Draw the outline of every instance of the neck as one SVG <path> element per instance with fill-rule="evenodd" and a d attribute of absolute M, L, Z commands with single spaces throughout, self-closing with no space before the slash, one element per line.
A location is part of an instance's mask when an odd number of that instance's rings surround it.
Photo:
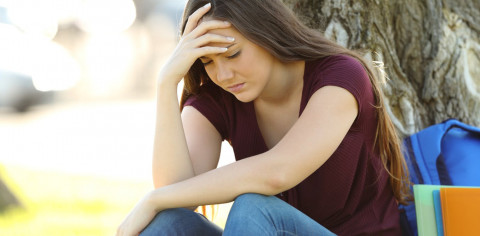
<path fill-rule="evenodd" d="M 303 79 L 305 67 L 305 61 L 296 61 L 294 62 L 285 62 L 287 63 L 280 62 L 274 67 L 272 69 L 271 77 L 265 88 L 262 93 L 254 102 L 257 103 L 282 104 L 286 103 L 292 100 L 291 98 L 301 93 L 303 88 Z"/>

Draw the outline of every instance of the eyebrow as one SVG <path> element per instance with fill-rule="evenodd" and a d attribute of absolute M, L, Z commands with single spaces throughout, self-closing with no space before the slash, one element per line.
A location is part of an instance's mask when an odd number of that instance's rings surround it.
<path fill-rule="evenodd" d="M 225 47 L 226 49 L 227 47 L 227 49 L 237 44 L 235 43 L 232 44 Z M 198 58 L 200 59 L 209 59 L 207 57 L 203 56 L 201 57 Z"/>

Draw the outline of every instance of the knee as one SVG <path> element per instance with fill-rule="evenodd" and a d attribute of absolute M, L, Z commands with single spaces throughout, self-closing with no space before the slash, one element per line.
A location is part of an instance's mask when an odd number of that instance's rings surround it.
<path fill-rule="evenodd" d="M 251 215 L 259 212 L 263 212 L 264 208 L 269 206 L 276 198 L 272 196 L 267 196 L 259 194 L 250 193 L 246 193 L 241 195 L 236 198 L 234 202 L 230 211 L 230 216 L 235 215 Z"/>
<path fill-rule="evenodd" d="M 164 225 L 168 226 L 169 225 L 173 225 L 187 218 L 192 215 L 195 215 L 196 213 L 190 210 L 182 208 L 174 208 L 176 209 L 171 209 L 165 210 L 157 214 L 152 223 L 156 225 Z"/>
<path fill-rule="evenodd" d="M 184 220 L 191 217 L 194 217 L 196 213 L 190 210 L 182 208 L 178 208 L 172 209 L 165 210 L 157 214 L 147 227 L 142 231 L 141 236 L 152 235 L 169 235 L 168 232 L 175 231 L 182 228 L 181 224 L 183 224 L 187 221 Z"/>
<path fill-rule="evenodd" d="M 173 235 L 186 236 L 209 235 L 222 235 L 222 229 L 217 226 L 198 213 L 192 211 L 184 208 L 177 208 L 175 209 L 170 209 L 160 212 L 150 223 L 143 231 L 140 235 L 142 236 L 155 235 L 164 235 L 168 236 Z"/>
<path fill-rule="evenodd" d="M 252 193 L 247 193 L 239 196 L 235 199 L 233 206 L 238 205 L 236 206 L 241 206 L 243 207 L 248 206 L 252 207 L 263 206 L 267 205 L 269 202 L 273 201 L 275 197 Z"/>
<path fill-rule="evenodd" d="M 260 204 L 263 202 L 269 201 L 270 196 L 260 195 L 262 194 L 250 193 L 246 193 L 241 195 L 240 195 L 235 199 L 234 204 L 241 205 L 251 205 Z"/>
<path fill-rule="evenodd" d="M 275 204 L 277 198 L 271 196 L 267 196 L 259 194 L 248 193 L 240 195 L 236 198 L 229 213 L 225 229 L 225 235 L 265 235 L 266 232 L 272 232 L 272 216 L 270 208 Z M 256 231 L 257 233 L 251 233 Z M 258 233 L 259 232 L 263 232 L 265 233 Z"/>

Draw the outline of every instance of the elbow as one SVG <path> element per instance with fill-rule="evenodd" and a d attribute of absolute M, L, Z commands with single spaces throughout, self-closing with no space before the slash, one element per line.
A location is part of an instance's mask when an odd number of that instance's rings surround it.
<path fill-rule="evenodd" d="M 256 173 L 255 178 L 252 182 L 260 183 L 259 189 L 257 189 L 258 193 L 269 195 L 275 195 L 285 191 L 291 188 L 292 182 L 292 173 L 291 166 L 287 163 L 283 162 L 279 162 L 278 159 L 273 160 L 265 158 L 263 162 L 256 164 L 256 169 L 252 172 Z"/>
<path fill-rule="evenodd" d="M 266 184 L 267 186 L 268 193 L 266 194 L 274 195 L 278 194 L 289 189 L 289 180 L 287 175 L 283 172 L 279 171 L 270 175 L 269 176 Z"/>

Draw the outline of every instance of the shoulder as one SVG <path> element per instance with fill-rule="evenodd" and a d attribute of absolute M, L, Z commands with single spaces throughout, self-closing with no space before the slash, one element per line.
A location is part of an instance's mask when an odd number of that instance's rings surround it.
<path fill-rule="evenodd" d="M 364 77 L 368 79 L 368 75 L 363 64 L 357 59 L 353 57 L 346 55 L 333 55 L 317 60 L 308 62 L 306 69 L 308 73 L 314 75 L 318 76 L 325 75 L 335 75 L 346 76 L 351 75 Z"/>
<path fill-rule="evenodd" d="M 227 138 L 228 114 L 228 110 L 231 109 L 228 101 L 227 103 L 228 96 L 222 89 L 217 86 L 212 82 L 207 82 L 200 87 L 199 92 L 195 94 L 190 96 L 185 103 L 185 106 L 192 106 L 197 110 L 211 122 L 217 129 L 221 135 L 223 139 Z"/>
<path fill-rule="evenodd" d="M 306 66 L 304 81 L 307 91 L 307 101 L 316 92 L 323 87 L 328 86 L 334 86 L 342 88 L 346 90 L 354 96 L 357 101 L 360 114 L 364 112 L 363 108 L 375 103 L 372 85 L 367 72 L 362 62 L 350 56 L 344 55 L 337 55 L 327 57 L 314 61 L 308 62 Z"/>
<path fill-rule="evenodd" d="M 362 94 L 371 90 L 371 82 L 367 72 L 362 62 L 350 56 L 344 55 L 336 55 L 327 57 L 314 61 L 308 62 L 305 73 L 306 74 L 305 79 L 307 84 L 312 88 L 314 92 L 322 87 L 329 85 L 332 86 L 338 86 L 346 89 L 352 93 L 358 99 Z"/>

